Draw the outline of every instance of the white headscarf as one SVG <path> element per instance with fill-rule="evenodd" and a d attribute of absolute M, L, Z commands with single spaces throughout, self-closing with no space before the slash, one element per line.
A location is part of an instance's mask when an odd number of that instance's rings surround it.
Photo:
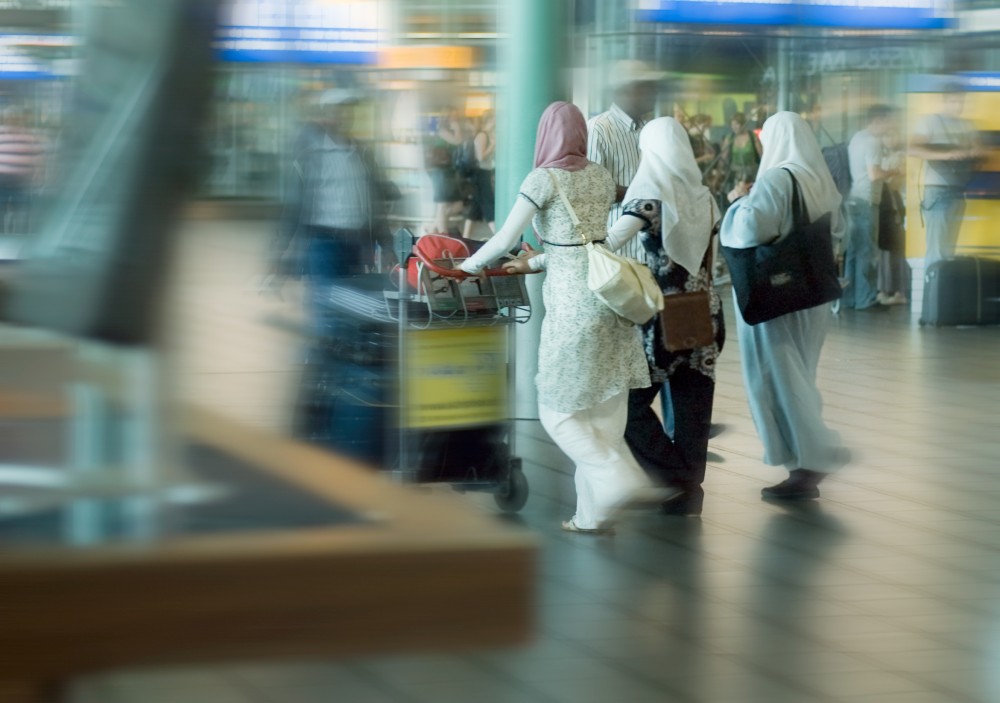
<path fill-rule="evenodd" d="M 640 136 L 641 161 L 636 174 L 627 191 L 624 201 L 653 199 L 661 202 L 662 242 L 666 255 L 690 273 L 698 273 L 710 241 L 712 229 L 718 219 L 718 210 L 709 189 L 702 184 L 702 174 L 695 160 L 688 135 L 682 126 L 673 117 L 662 117 L 649 122 L 643 129 Z"/>
<path fill-rule="evenodd" d="M 760 175 L 773 168 L 786 168 L 793 173 L 799 185 L 811 221 L 829 212 L 833 212 L 840 206 L 841 196 L 826 165 L 818 142 L 810 126 L 796 113 L 784 111 L 776 113 L 765 121 L 760 137 L 763 150 L 763 154 L 759 168 Z"/>

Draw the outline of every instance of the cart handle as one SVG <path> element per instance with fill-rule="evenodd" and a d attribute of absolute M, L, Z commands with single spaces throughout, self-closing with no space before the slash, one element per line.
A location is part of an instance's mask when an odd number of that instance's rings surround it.
<path fill-rule="evenodd" d="M 426 259 L 418 252 L 418 256 L 425 267 L 434 273 L 444 277 L 459 279 L 471 277 L 474 275 L 466 272 L 455 266 L 456 260 L 450 252 L 443 252 L 443 258 L 450 261 L 454 268 L 447 268 L 433 261 Z M 525 275 L 519 273 L 506 271 L 501 267 L 499 268 L 483 269 L 477 276 L 495 277 Z M 533 251 L 532 247 L 527 243 L 522 243 L 520 247 L 522 251 L 529 252 Z M 540 271 L 531 271 L 530 273 L 540 273 Z"/>
<path fill-rule="evenodd" d="M 488 276 L 501 276 L 524 275 L 528 275 L 541 273 L 541 270 L 532 270 L 522 274 L 505 270 L 502 267 L 498 269 L 490 269 L 483 272 Z M 529 253 L 535 251 L 533 247 L 528 242 L 522 242 L 520 246 L 520 251 Z"/>
<path fill-rule="evenodd" d="M 442 258 L 447 260 L 452 264 L 452 268 L 447 268 L 424 256 L 423 253 L 418 251 L 417 255 L 424 267 L 436 274 L 443 277 L 456 278 L 463 278 L 471 276 L 467 272 L 463 271 L 455 266 L 456 261 L 451 253 L 446 251 L 442 253 Z"/>

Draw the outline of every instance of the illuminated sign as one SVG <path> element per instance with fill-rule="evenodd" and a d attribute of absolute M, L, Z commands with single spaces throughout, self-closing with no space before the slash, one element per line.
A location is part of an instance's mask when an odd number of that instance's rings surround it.
<path fill-rule="evenodd" d="M 71 9 L 73 5 L 73 0 L 0 0 L 0 10 L 64 10 Z"/>
<path fill-rule="evenodd" d="M 471 47 L 419 45 L 415 46 L 406 46 L 388 47 L 380 52 L 379 67 L 392 69 L 429 68 L 459 69 L 472 67 L 474 62 L 474 53 Z"/>
<path fill-rule="evenodd" d="M 72 63 L 65 58 L 76 44 L 76 39 L 65 35 L 0 34 L 0 80 L 47 80 L 59 78 L 69 74 Z M 57 58 L 46 57 L 45 53 L 51 55 L 54 51 Z"/>
<path fill-rule="evenodd" d="M 992 72 L 965 72 L 952 75 L 930 74 L 912 74 L 906 77 L 906 91 L 912 93 L 940 93 L 956 88 L 972 93 L 985 92 L 1000 92 L 1000 73 Z"/>
<path fill-rule="evenodd" d="M 953 24 L 952 0 L 657 0 L 637 0 L 638 20 L 648 22 L 723 24 L 789 25 L 875 29 L 944 29 Z"/>
<path fill-rule="evenodd" d="M 972 72 L 960 74 L 961 82 L 969 92 L 1000 92 L 1000 73 Z"/>
<path fill-rule="evenodd" d="M 372 1 L 339 2 L 328 0 L 234 0 L 226 8 L 221 19 L 215 46 L 221 61 L 252 62 L 366 64 L 376 63 L 380 36 L 378 2 Z"/>
<path fill-rule="evenodd" d="M 378 61 L 380 45 L 384 46 L 380 20 L 382 3 L 378 0 L 353 0 L 349 2 L 334 0 L 234 0 L 225 5 L 214 42 L 217 58 L 229 62 L 326 64 L 374 64 Z M 72 65 L 64 60 L 76 43 L 75 37 L 56 34 L 46 35 L 0 34 L 0 80 L 41 80 L 62 77 L 72 72 Z M 51 59 L 53 52 L 58 53 L 63 49 L 60 61 Z"/>
<path fill-rule="evenodd" d="M 49 67 L 28 58 L 22 57 L 0 55 L 0 81 L 5 80 L 50 80 L 60 77 L 57 73 Z"/>

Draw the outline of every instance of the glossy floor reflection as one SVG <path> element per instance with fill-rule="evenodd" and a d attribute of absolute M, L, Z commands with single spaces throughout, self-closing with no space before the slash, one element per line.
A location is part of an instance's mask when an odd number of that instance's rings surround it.
<path fill-rule="evenodd" d="M 720 361 L 716 417 L 727 429 L 714 439 L 701 520 L 639 515 L 611 539 L 562 534 L 557 524 L 571 513 L 573 494 L 569 464 L 537 425 L 524 426 L 517 451 L 524 457 L 533 495 L 519 519 L 541 539 L 540 624 L 538 642 L 521 650 L 259 665 L 251 664 L 101 676 L 80 687 L 79 699 L 115 703 L 383 703 L 603 703 L 607 702 L 802 703 L 848 701 L 891 703 L 996 702 L 1000 697 L 1000 429 L 996 416 L 1000 396 L 999 329 L 919 329 L 902 307 L 881 313 L 844 313 L 832 326 L 820 373 L 827 418 L 854 450 L 855 461 L 827 484 L 818 503 L 788 508 L 761 502 L 758 490 L 784 476 L 782 470 L 762 466 L 741 383 L 734 333 Z M 281 427 L 292 395 L 295 338 L 264 320 L 293 313 L 294 305 L 258 298 L 253 280 L 268 227 L 261 225 L 191 225 L 174 299 L 182 392 L 260 426 Z M 489 496 L 469 496 L 491 511 Z"/>

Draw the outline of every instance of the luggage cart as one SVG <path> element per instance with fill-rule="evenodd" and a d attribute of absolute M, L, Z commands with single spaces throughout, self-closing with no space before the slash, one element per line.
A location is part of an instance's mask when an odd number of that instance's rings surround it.
<path fill-rule="evenodd" d="M 326 301 L 331 323 L 308 361 L 303 388 L 313 400 L 298 433 L 306 438 L 388 470 L 399 481 L 409 483 L 448 483 L 458 491 L 490 491 L 503 512 L 518 512 L 528 500 L 528 484 L 515 451 L 510 396 L 515 361 L 510 333 L 515 325 L 530 320 L 531 310 L 523 275 L 510 275 L 495 269 L 473 279 L 456 269 L 461 257 L 423 245 L 405 229 L 395 234 L 400 265 L 393 285 L 384 274 L 359 275 L 332 285 Z"/>

